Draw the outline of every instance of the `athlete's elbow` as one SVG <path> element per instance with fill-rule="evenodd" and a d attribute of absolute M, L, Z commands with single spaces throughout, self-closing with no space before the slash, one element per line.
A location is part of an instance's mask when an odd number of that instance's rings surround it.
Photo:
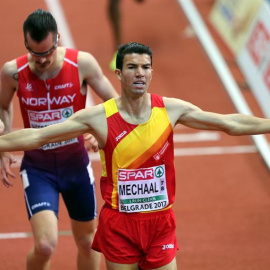
<path fill-rule="evenodd" d="M 241 128 L 234 126 L 230 126 L 223 130 L 225 133 L 231 136 L 238 136 L 245 135 L 245 133 Z"/>

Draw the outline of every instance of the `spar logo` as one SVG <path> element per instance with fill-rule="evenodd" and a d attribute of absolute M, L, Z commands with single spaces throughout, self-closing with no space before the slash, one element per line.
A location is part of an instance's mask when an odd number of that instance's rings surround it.
<path fill-rule="evenodd" d="M 47 122 L 59 120 L 61 119 L 61 112 L 60 110 L 56 110 L 52 112 L 38 112 L 30 111 L 29 113 L 29 117 L 30 121 L 41 122 Z"/>
<path fill-rule="evenodd" d="M 159 166 L 155 168 L 155 175 L 157 178 L 161 178 L 164 174 L 164 168 L 160 166 Z"/>
<path fill-rule="evenodd" d="M 120 169 L 118 173 L 118 179 L 121 181 L 127 181 L 142 180 L 146 180 L 153 179 L 154 174 L 154 170 L 151 168 L 147 168 L 149 169 L 131 170 L 122 170 Z"/>
<path fill-rule="evenodd" d="M 67 118 L 71 116 L 72 114 L 72 109 L 71 108 L 67 108 L 62 111 L 62 116 L 65 118 Z"/>

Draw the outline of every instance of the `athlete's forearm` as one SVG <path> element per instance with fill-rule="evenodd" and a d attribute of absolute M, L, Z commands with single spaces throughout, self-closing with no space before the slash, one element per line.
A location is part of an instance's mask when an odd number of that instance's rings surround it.
<path fill-rule="evenodd" d="M 119 96 L 115 89 L 110 82 L 107 77 L 104 76 L 103 89 L 108 89 L 108 92 L 105 92 L 105 96 L 104 94 L 103 99 L 105 101 Z"/>
<path fill-rule="evenodd" d="M 30 128 L 28 129 L 23 129 L 16 131 L 10 133 L 2 136 L 0 136 L 0 152 L 22 151 L 35 149 L 41 146 L 42 144 L 41 140 L 38 139 L 38 130 Z"/>
<path fill-rule="evenodd" d="M 102 77 L 101 78 L 97 78 L 92 80 L 90 86 L 103 101 L 106 101 L 112 98 L 114 98 L 118 96 L 118 94 L 106 76 L 102 75 Z"/>

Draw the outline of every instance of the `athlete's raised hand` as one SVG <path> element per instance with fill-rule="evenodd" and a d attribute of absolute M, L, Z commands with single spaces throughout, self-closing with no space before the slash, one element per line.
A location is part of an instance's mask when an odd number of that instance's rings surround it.
<path fill-rule="evenodd" d="M 13 186 L 13 184 L 11 180 L 8 178 L 14 178 L 16 177 L 14 173 L 12 172 L 11 167 L 12 164 L 17 162 L 17 161 L 14 156 L 11 153 L 5 152 L 1 153 L 0 154 L 0 166 L 1 180 L 4 186 L 8 187 L 6 188 Z"/>
<path fill-rule="evenodd" d="M 85 134 L 84 137 L 85 142 L 85 146 L 88 151 L 98 152 L 99 149 L 97 140 L 95 138 L 92 134 Z"/>

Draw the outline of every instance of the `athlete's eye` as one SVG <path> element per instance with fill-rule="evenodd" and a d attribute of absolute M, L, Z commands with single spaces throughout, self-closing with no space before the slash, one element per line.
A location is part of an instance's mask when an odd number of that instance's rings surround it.
<path fill-rule="evenodd" d="M 150 69 L 152 67 L 149 65 L 147 65 L 142 67 L 145 69 Z"/>

